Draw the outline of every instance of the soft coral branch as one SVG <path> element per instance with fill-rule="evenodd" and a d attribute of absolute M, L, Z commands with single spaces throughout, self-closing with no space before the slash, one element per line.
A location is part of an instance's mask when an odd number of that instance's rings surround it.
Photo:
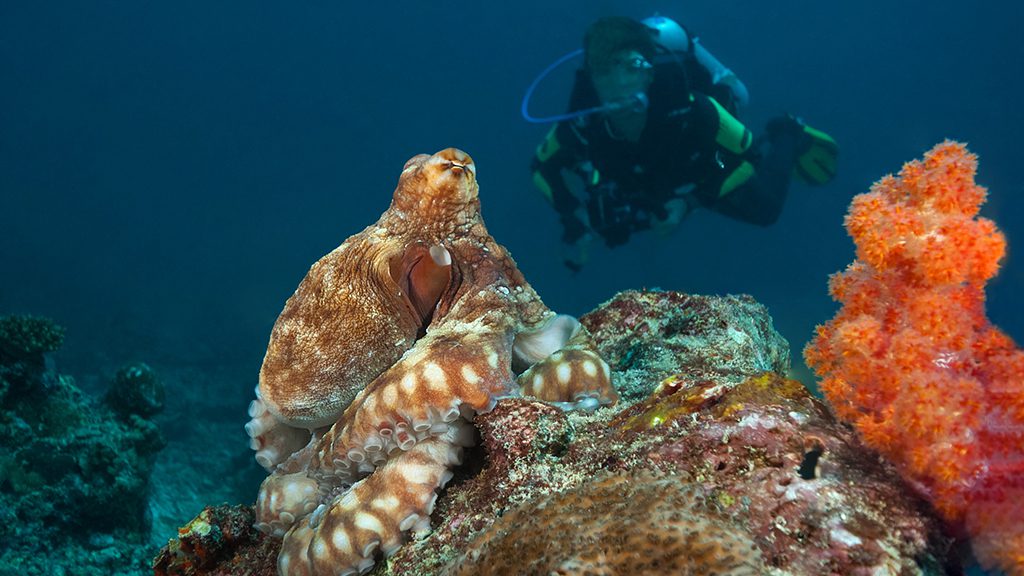
<path fill-rule="evenodd" d="M 830 279 L 830 293 L 844 305 L 833 319 L 821 327 L 804 351 L 806 361 L 822 379 L 821 388 L 839 417 L 855 425 L 864 441 L 891 461 L 912 483 L 923 488 L 941 514 L 952 524 L 965 526 L 972 535 L 976 554 L 985 565 L 997 566 L 1015 575 L 1024 572 L 1024 353 L 985 317 L 984 284 L 995 275 L 1005 251 L 1005 240 L 992 221 L 976 216 L 987 192 L 974 182 L 977 160 L 962 144 L 947 141 L 928 151 L 923 160 L 907 163 L 897 177 L 887 176 L 853 200 L 845 224 L 856 245 L 857 261 Z"/>

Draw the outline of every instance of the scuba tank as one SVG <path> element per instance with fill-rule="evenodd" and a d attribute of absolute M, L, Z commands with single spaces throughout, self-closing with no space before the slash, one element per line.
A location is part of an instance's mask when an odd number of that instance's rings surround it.
<path fill-rule="evenodd" d="M 655 41 L 661 46 L 671 53 L 693 58 L 709 75 L 713 86 L 723 87 L 729 91 L 738 108 L 746 107 L 749 102 L 749 94 L 745 85 L 731 70 L 724 65 L 700 43 L 699 39 L 690 35 L 683 27 L 673 20 L 659 15 L 654 15 L 640 21 L 645 25 L 655 31 Z"/>

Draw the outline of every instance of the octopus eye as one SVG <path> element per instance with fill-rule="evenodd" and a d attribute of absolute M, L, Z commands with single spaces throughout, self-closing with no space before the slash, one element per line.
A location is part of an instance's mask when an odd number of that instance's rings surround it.
<path fill-rule="evenodd" d="M 471 162 L 465 163 L 465 164 L 457 162 L 449 162 L 446 167 L 453 172 L 460 173 L 464 171 L 469 173 L 470 175 L 475 176 L 476 172 L 475 164 Z"/>
<path fill-rule="evenodd" d="M 476 172 L 475 165 L 471 157 L 463 151 L 455 148 L 448 148 L 437 153 L 427 161 L 435 165 L 443 171 L 462 172 L 468 172 L 474 176 Z"/>

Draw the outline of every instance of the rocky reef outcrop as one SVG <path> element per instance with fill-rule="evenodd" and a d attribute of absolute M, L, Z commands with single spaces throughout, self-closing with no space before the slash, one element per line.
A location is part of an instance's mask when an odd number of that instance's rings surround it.
<path fill-rule="evenodd" d="M 493 411 L 476 416 L 479 440 L 439 499 L 431 517 L 431 530 L 403 546 L 370 574 L 548 574 L 599 573 L 662 574 L 685 569 L 690 574 L 945 574 L 959 571 L 935 512 L 912 490 L 799 382 L 787 378 L 789 345 L 774 329 L 765 307 L 746 296 L 706 297 L 659 291 L 624 291 L 582 318 L 611 368 L 622 402 L 592 413 L 570 412 L 527 398 L 502 399 Z M 274 574 L 277 541 L 248 529 L 252 508 L 237 506 L 205 510 L 155 560 L 156 574 Z"/>

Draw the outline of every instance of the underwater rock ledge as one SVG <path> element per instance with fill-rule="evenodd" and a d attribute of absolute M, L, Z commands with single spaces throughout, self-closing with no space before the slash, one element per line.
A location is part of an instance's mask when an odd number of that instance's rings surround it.
<path fill-rule="evenodd" d="M 475 418 L 482 439 L 437 501 L 428 535 L 406 544 L 369 574 L 536 574 L 584 572 L 658 574 L 688 569 L 695 573 L 768 574 L 948 574 L 960 570 L 933 511 L 816 399 L 798 381 L 787 379 L 789 345 L 774 329 L 766 309 L 748 296 L 707 297 L 660 291 L 626 291 L 581 318 L 613 370 L 613 378 L 623 402 L 592 414 L 567 412 L 527 398 L 505 399 L 491 412 Z M 155 575 L 273 575 L 279 542 L 252 530 L 252 506 L 221 506 L 204 510 L 154 560 Z"/>

